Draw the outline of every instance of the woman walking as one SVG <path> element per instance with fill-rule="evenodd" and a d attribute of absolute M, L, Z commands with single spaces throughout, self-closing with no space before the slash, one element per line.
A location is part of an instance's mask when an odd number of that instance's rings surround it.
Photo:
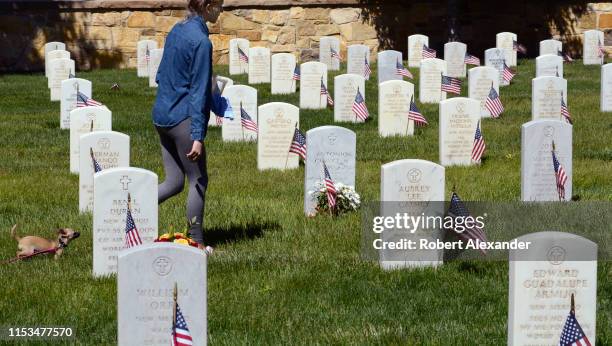
<path fill-rule="evenodd" d="M 212 55 L 213 49 L 206 22 L 215 23 L 222 11 L 223 0 L 190 0 L 188 5 L 189 15 L 185 20 L 176 24 L 167 36 L 162 59 L 156 77 L 158 85 L 157 97 L 152 112 L 153 121 L 160 138 L 165 175 L 165 180 L 159 185 L 158 198 L 160 204 L 183 190 L 186 175 L 189 186 L 187 209 L 187 219 L 190 226 L 188 235 L 198 243 L 200 248 L 211 252 L 212 248 L 205 246 L 203 234 L 203 219 L 205 196 L 208 180 L 206 164 L 206 155 L 204 142 L 211 109 L 216 110 L 212 95 L 212 80 L 213 74 Z"/>

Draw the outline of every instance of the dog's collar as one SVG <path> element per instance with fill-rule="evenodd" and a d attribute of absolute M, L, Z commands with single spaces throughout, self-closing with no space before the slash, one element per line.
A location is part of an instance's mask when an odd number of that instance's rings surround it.
<path fill-rule="evenodd" d="M 59 244 L 58 248 L 61 249 L 63 249 L 67 247 L 68 245 L 66 242 L 65 244 L 61 238 L 59 240 Z"/>

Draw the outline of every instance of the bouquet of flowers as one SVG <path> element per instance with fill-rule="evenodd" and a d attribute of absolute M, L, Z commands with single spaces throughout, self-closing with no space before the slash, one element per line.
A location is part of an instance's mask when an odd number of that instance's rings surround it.
<path fill-rule="evenodd" d="M 179 244 L 192 246 L 194 247 L 198 247 L 198 243 L 193 240 L 187 236 L 183 233 L 177 232 L 171 232 L 160 235 L 154 242 L 171 242 Z"/>
<path fill-rule="evenodd" d="M 360 206 L 361 203 L 360 196 L 355 190 L 353 186 L 346 185 L 337 181 L 334 185 L 337 192 L 336 197 L 336 204 L 332 211 L 333 214 L 337 215 L 348 212 L 357 210 Z M 315 184 L 315 191 L 311 192 L 312 197 L 315 201 L 316 205 L 316 210 L 318 213 L 323 212 L 329 212 L 329 205 L 327 195 L 327 190 L 325 185 L 321 180 Z"/>

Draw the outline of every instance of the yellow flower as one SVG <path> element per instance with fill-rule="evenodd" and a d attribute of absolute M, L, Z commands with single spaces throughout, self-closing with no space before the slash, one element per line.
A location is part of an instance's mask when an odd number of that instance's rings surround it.
<path fill-rule="evenodd" d="M 170 239 L 170 235 L 167 233 L 162 235 L 158 238 L 162 240 L 166 240 Z"/>
<path fill-rule="evenodd" d="M 185 238 L 184 234 L 182 233 L 177 232 L 175 233 L 174 234 L 174 238 Z"/>
<path fill-rule="evenodd" d="M 184 239 L 178 239 L 174 240 L 174 243 L 185 245 L 189 245 L 189 244 L 188 240 Z"/>

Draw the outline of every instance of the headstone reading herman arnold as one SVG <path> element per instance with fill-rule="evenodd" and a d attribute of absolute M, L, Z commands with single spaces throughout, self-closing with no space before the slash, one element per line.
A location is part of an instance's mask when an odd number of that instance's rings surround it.
<path fill-rule="evenodd" d="M 176 285 L 177 303 L 187 326 L 194 345 L 207 345 L 207 257 L 204 252 L 193 247 L 171 243 L 155 243 L 136 247 L 123 251 L 119 255 L 119 268 L 117 278 L 117 333 L 119 346 L 146 345 L 157 345 L 162 346 L 173 345 L 172 334 L 174 303 L 174 290 Z"/>
<path fill-rule="evenodd" d="M 108 108 L 101 106 L 90 106 L 74 109 L 70 114 L 70 136 L 69 140 L 70 148 L 70 173 L 79 173 L 79 154 L 80 150 L 79 145 L 79 140 L 81 135 L 95 131 L 110 131 L 112 128 L 112 113 Z"/>
<path fill-rule="evenodd" d="M 529 242 L 528 249 L 510 250 L 508 324 L 508 346 L 529 345 L 560 345 L 560 336 L 571 307 L 571 295 L 575 295 L 575 316 L 592 346 L 596 344 L 597 270 L 597 244 L 583 237 L 571 233 L 555 232 L 540 232 L 523 235 L 517 239 L 521 242 Z"/>

